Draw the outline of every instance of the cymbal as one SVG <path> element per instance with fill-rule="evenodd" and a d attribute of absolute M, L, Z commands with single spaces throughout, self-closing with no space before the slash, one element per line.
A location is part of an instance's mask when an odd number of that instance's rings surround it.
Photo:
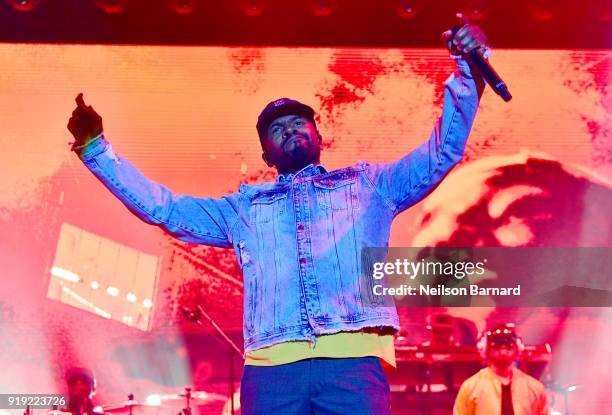
<path fill-rule="evenodd" d="M 105 414 L 127 414 L 131 413 L 137 415 L 155 415 L 163 413 L 172 408 L 162 405 L 151 405 L 134 401 L 128 401 L 122 404 L 106 406 L 102 408 Z"/>
<path fill-rule="evenodd" d="M 202 391 L 190 391 L 190 405 L 200 405 L 208 403 L 212 401 L 226 401 L 227 397 L 226 396 L 214 393 Z M 171 405 L 177 404 L 182 405 L 186 402 L 186 392 L 182 392 L 177 394 L 168 394 L 160 396 L 162 402 L 166 404 Z"/>

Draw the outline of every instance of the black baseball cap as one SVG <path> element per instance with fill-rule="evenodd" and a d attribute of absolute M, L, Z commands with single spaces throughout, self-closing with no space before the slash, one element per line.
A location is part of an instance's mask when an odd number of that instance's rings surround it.
<path fill-rule="evenodd" d="M 256 127 L 260 138 L 264 137 L 271 122 L 278 117 L 289 115 L 299 115 L 308 119 L 314 123 L 314 111 L 311 107 L 300 102 L 289 98 L 280 98 L 268 103 L 259 116 Z"/>

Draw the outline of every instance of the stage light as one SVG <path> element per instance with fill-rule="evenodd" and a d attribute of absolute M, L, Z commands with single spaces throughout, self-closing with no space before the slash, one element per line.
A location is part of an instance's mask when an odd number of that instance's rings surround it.
<path fill-rule="evenodd" d="M 338 0 L 308 0 L 308 7 L 311 12 L 314 16 L 321 17 L 325 17 L 329 16 L 335 12 L 338 7 Z"/>
<path fill-rule="evenodd" d="M 107 291 L 108 294 L 115 297 L 119 294 L 119 289 L 115 287 L 109 286 L 106 291 Z"/>
<path fill-rule="evenodd" d="M 118 14 L 122 13 L 129 4 L 131 0 L 96 0 L 96 6 L 108 14 Z"/>
<path fill-rule="evenodd" d="M 262 15 L 265 10 L 269 5 L 269 0 L 239 0 L 238 5 L 238 9 L 245 15 L 251 17 L 257 17 Z"/>
<path fill-rule="evenodd" d="M 395 4 L 395 10 L 398 16 L 404 19 L 412 19 L 416 17 L 425 7 L 425 0 L 397 0 Z"/>
<path fill-rule="evenodd" d="M 200 0 L 166 0 L 168 7 L 175 13 L 179 15 L 187 15 L 192 14 L 195 10 L 200 4 Z"/>
<path fill-rule="evenodd" d="M 143 306 L 146 308 L 151 308 L 153 304 L 151 300 L 147 298 L 143 300 Z"/>
<path fill-rule="evenodd" d="M 96 290 L 97 289 L 98 289 L 100 285 L 99 284 L 97 281 L 92 281 L 90 285 L 92 289 Z"/>
<path fill-rule="evenodd" d="M 161 396 L 158 394 L 153 394 L 146 397 L 145 401 L 147 405 L 158 406 L 162 405 L 161 404 Z"/>
<path fill-rule="evenodd" d="M 137 299 L 136 295 L 132 293 L 128 293 L 126 296 L 127 301 L 130 302 L 134 303 L 138 300 Z"/>
<path fill-rule="evenodd" d="M 467 17 L 470 22 L 480 22 L 486 16 L 490 3 L 489 1 L 485 0 L 467 0 L 461 12 Z"/>
<path fill-rule="evenodd" d="M 70 282 L 79 283 L 80 279 L 79 275 L 75 273 L 62 268 L 61 267 L 53 266 L 51 269 L 51 274 L 54 276 Z"/>
<path fill-rule="evenodd" d="M 531 0 L 529 3 L 529 8 L 530 14 L 532 19 L 541 22 L 548 22 L 552 20 L 558 13 L 559 5 L 557 1 L 551 0 Z"/>
<path fill-rule="evenodd" d="M 13 9 L 19 12 L 29 12 L 35 10 L 40 4 L 40 0 L 5 0 L 5 3 L 13 7 Z"/>

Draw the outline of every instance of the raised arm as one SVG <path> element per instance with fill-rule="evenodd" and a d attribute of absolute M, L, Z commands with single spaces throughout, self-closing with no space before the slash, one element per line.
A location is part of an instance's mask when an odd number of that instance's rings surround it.
<path fill-rule="evenodd" d="M 419 202 L 435 188 L 445 176 L 461 159 L 464 153 L 466 142 L 470 132 L 484 87 L 484 82 L 481 77 L 473 72 L 466 59 L 459 55 L 452 55 L 457 65 L 457 69 L 445 82 L 445 86 L 442 115 L 437 119 L 429 140 L 402 158 L 392 163 L 369 165 L 366 171 L 373 184 L 382 197 L 386 199 L 396 214 Z M 485 47 L 486 39 L 480 30 L 474 26 L 464 25 L 456 35 L 458 46 L 451 42 L 452 50 L 463 54 L 477 47 Z"/>
<path fill-rule="evenodd" d="M 77 106 L 68 124 L 68 128 L 75 138 L 72 148 L 90 171 L 133 213 L 147 223 L 157 225 L 173 236 L 183 241 L 230 248 L 232 239 L 232 229 L 237 220 L 237 215 L 239 196 L 235 194 L 220 199 L 195 197 L 175 194 L 165 187 L 148 179 L 129 162 L 113 152 L 111 144 L 102 135 L 102 118 L 90 107 L 85 104 L 81 93 L 76 99 Z"/>

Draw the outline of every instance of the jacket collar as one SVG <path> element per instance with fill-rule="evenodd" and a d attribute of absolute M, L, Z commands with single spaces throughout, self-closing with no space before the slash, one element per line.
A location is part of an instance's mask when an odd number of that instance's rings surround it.
<path fill-rule="evenodd" d="M 294 173 L 283 174 L 279 174 L 276 180 L 278 183 L 282 183 L 289 182 L 298 177 L 308 177 L 320 174 L 326 173 L 327 169 L 323 165 L 319 164 L 315 165 L 313 164 L 309 164 L 300 170 Z"/>

